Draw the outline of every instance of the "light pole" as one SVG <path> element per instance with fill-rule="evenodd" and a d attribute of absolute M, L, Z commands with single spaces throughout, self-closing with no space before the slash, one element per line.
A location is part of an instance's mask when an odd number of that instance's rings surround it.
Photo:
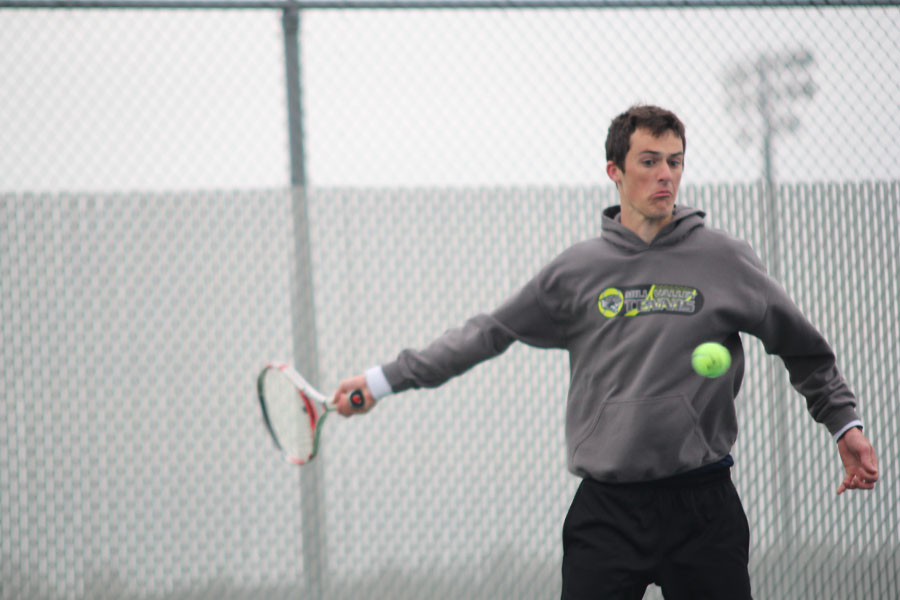
<path fill-rule="evenodd" d="M 758 139 L 761 144 L 763 169 L 762 180 L 765 202 L 766 262 L 773 277 L 780 281 L 782 277 L 778 241 L 778 217 L 773 159 L 773 142 L 777 136 L 795 132 L 801 124 L 793 109 L 799 101 L 812 98 L 817 88 L 810 73 L 810 68 L 815 63 L 813 55 L 805 48 L 792 51 L 761 54 L 754 60 L 736 65 L 725 74 L 724 82 L 727 94 L 726 109 L 739 123 L 738 142 L 746 147 Z M 791 443 L 788 422 L 787 398 L 788 387 L 784 372 L 769 378 L 771 385 L 769 396 L 776 435 L 773 448 L 776 471 L 780 486 L 782 530 L 786 548 L 791 546 L 794 536 L 791 504 L 789 462 Z"/>
<path fill-rule="evenodd" d="M 738 142 L 747 147 L 757 139 L 761 141 L 763 164 L 763 180 L 769 189 L 773 187 L 775 179 L 773 164 L 773 140 L 778 135 L 795 132 L 801 124 L 793 109 L 800 100 L 812 98 L 818 89 L 809 70 L 816 64 L 812 53 L 804 48 L 791 51 L 761 54 L 754 60 L 735 65 L 725 75 L 724 82 L 727 94 L 726 109 L 738 122 L 739 127 Z"/>

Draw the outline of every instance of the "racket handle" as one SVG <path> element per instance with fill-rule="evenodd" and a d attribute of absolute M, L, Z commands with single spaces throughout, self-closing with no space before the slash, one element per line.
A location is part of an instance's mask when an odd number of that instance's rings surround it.
<path fill-rule="evenodd" d="M 355 409 L 359 409 L 364 407 L 365 403 L 365 399 L 362 390 L 356 389 L 350 393 L 349 398 L 350 405 Z"/>

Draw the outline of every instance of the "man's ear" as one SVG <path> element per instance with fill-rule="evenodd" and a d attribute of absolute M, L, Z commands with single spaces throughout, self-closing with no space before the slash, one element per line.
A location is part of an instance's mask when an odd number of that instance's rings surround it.
<path fill-rule="evenodd" d="M 622 176 L 621 171 L 617 165 L 612 161 L 608 161 L 606 168 L 607 173 L 609 178 L 617 185 L 620 183 Z"/>

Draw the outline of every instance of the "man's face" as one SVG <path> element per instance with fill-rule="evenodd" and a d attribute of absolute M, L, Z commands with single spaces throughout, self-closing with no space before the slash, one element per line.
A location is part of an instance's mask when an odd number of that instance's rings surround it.
<path fill-rule="evenodd" d="M 631 217 L 646 221 L 664 221 L 671 218 L 682 174 L 684 155 L 682 140 L 674 131 L 666 131 L 661 137 L 655 137 L 649 130 L 638 128 L 630 136 L 630 147 L 625 159 L 624 171 L 612 162 L 607 164 L 607 174 L 617 185 L 622 206 L 623 218 L 627 212 Z"/>

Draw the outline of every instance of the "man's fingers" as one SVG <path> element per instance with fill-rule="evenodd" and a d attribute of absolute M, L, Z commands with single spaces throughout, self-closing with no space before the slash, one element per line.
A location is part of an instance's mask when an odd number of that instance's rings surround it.
<path fill-rule="evenodd" d="M 877 460 L 873 452 L 865 454 L 860 461 L 860 469 L 854 470 L 853 475 L 865 484 L 873 484 L 878 481 L 879 476 L 877 464 Z"/>
<path fill-rule="evenodd" d="M 364 375 L 357 376 L 348 378 L 341 381 L 332 398 L 332 402 L 337 408 L 338 413 L 346 417 L 365 412 L 375 404 L 373 400 L 366 384 L 366 380 Z M 351 394 L 357 390 L 362 391 L 365 402 L 362 407 L 357 407 L 352 404 L 350 400 Z"/>
<path fill-rule="evenodd" d="M 359 412 L 360 412 L 360 409 L 355 408 L 350 401 L 350 396 L 351 390 L 345 390 L 340 392 L 340 397 L 337 404 L 339 413 L 346 417 L 350 417 Z"/>
<path fill-rule="evenodd" d="M 853 479 L 852 475 L 848 475 L 842 482 L 837 491 L 838 496 L 848 489 L 851 489 L 852 485 Z"/>
<path fill-rule="evenodd" d="M 877 474 L 873 477 L 865 475 L 851 474 L 844 479 L 837 491 L 838 495 L 849 489 L 865 489 L 869 490 L 874 489 L 877 481 Z"/>
<path fill-rule="evenodd" d="M 336 393 L 333 402 L 337 407 L 338 413 L 346 417 L 350 417 L 354 415 L 366 413 L 375 405 L 375 401 L 367 387 L 356 385 L 351 385 L 347 386 L 341 386 Z M 351 396 L 357 391 L 361 392 L 363 401 L 362 405 L 358 406 L 351 401 Z"/>
<path fill-rule="evenodd" d="M 868 461 L 864 459 L 862 465 L 865 471 L 865 476 L 868 478 L 877 480 L 878 476 L 878 472 L 877 461 L 874 456 L 867 457 Z"/>

